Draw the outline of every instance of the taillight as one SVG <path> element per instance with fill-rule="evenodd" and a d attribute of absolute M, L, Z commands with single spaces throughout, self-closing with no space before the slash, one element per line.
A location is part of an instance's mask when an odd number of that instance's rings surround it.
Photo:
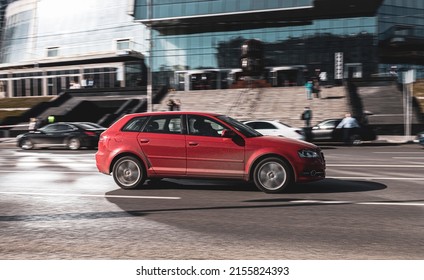
<path fill-rule="evenodd" d="M 94 132 L 88 131 L 84 131 L 85 134 L 89 136 L 96 136 L 96 133 Z"/>

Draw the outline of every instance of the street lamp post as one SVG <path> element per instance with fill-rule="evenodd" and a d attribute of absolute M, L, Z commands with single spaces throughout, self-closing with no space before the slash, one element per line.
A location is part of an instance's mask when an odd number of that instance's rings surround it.
<path fill-rule="evenodd" d="M 405 129 L 404 130 L 406 138 L 411 136 L 412 116 L 412 104 L 413 88 L 413 84 L 415 81 L 415 70 L 410 70 L 408 71 L 403 73 L 403 81 L 404 103 L 404 125 Z"/>
<path fill-rule="evenodd" d="M 149 112 L 153 111 L 153 104 L 152 100 L 153 96 L 152 89 L 152 79 L 153 57 L 153 42 L 152 23 L 153 14 L 152 13 L 153 9 L 152 4 L 152 0 L 147 0 L 148 8 L 148 16 L 149 22 L 148 27 L 149 41 L 148 51 L 149 55 L 149 61 L 147 77 L 147 112 Z"/>

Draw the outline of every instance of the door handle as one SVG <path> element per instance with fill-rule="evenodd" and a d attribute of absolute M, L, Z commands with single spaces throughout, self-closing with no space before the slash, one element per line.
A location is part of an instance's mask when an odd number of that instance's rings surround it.
<path fill-rule="evenodd" d="M 198 143 L 196 142 L 189 142 L 188 145 L 191 146 L 198 146 Z"/>
<path fill-rule="evenodd" d="M 139 139 L 139 142 L 142 143 L 147 143 L 151 140 L 147 139 Z"/>

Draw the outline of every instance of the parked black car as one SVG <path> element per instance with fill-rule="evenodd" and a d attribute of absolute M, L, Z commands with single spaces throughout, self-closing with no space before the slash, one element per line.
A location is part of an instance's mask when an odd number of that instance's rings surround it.
<path fill-rule="evenodd" d="M 96 124 L 88 122 L 60 122 L 47 125 L 37 130 L 22 134 L 17 136 L 17 146 L 25 150 L 32 149 L 36 147 L 66 147 L 72 150 L 76 150 L 82 147 L 92 148 L 97 147 L 100 134 L 107 129 Z"/>
<path fill-rule="evenodd" d="M 309 134 L 309 140 L 312 142 L 343 142 L 343 136 L 342 129 L 336 129 L 337 125 L 343 120 L 341 119 L 328 119 L 323 121 L 312 127 Z M 363 125 L 360 127 L 355 129 L 351 136 L 350 143 L 353 145 L 358 145 L 365 141 L 371 141 L 377 138 L 376 134 L 372 128 L 368 126 Z"/>
<path fill-rule="evenodd" d="M 417 134 L 417 141 L 420 145 L 424 147 L 424 131 L 421 131 L 421 132 Z"/>

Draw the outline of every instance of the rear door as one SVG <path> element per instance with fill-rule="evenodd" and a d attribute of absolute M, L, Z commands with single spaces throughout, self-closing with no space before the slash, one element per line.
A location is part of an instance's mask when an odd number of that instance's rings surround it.
<path fill-rule="evenodd" d="M 186 174 L 186 137 L 182 132 L 182 114 L 165 115 L 151 116 L 142 132 L 138 134 L 138 142 L 150 166 L 156 174 L 164 176 L 180 176 Z"/>

